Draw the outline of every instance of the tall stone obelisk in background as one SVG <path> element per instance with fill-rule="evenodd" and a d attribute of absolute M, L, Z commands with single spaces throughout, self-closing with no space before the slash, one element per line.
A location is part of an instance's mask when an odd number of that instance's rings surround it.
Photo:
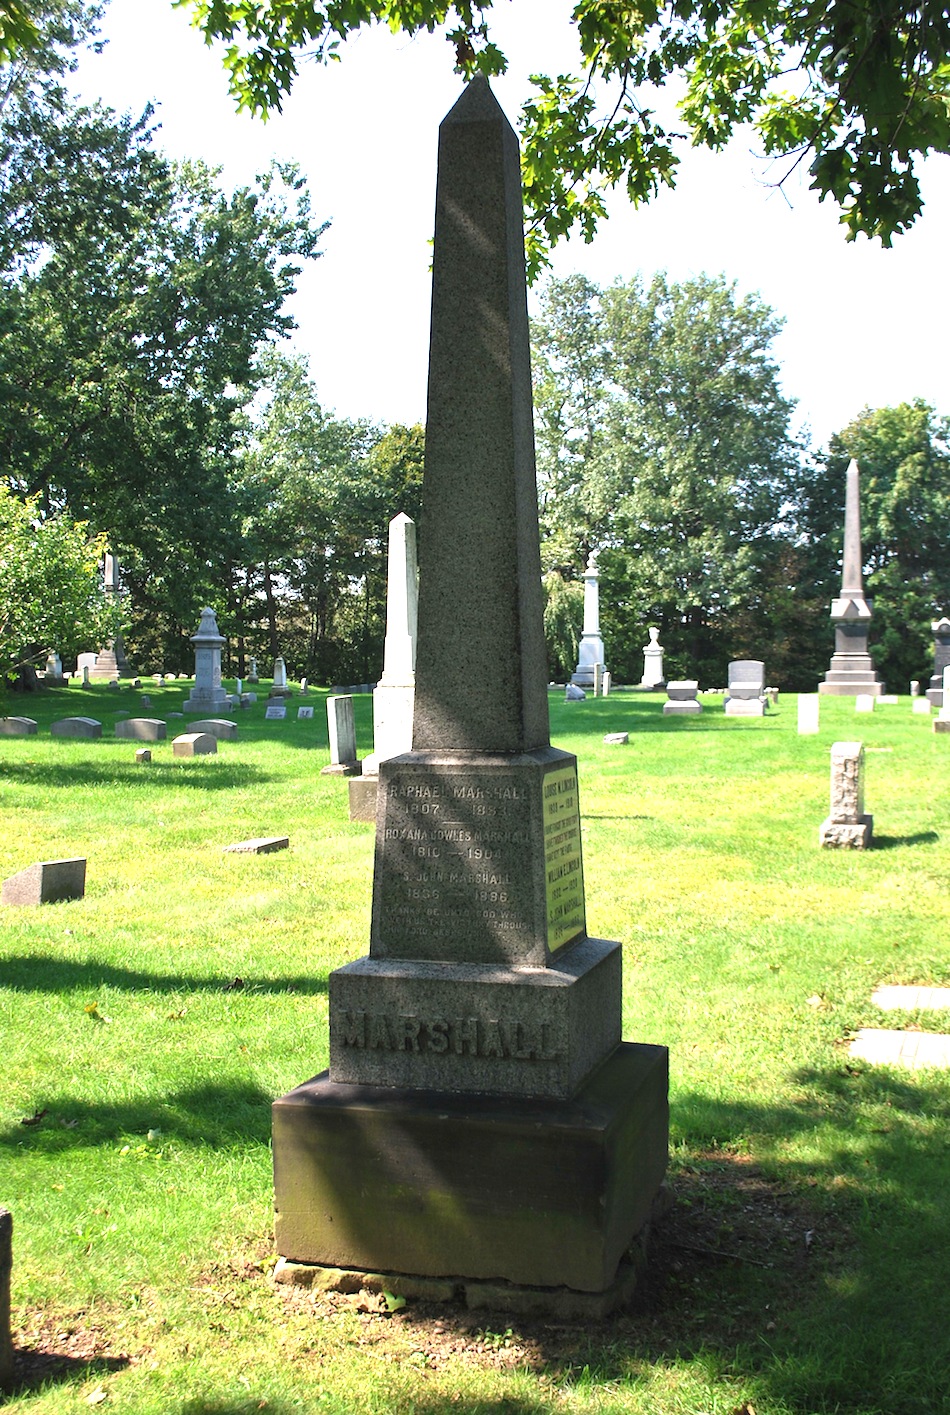
<path fill-rule="evenodd" d="M 831 618 L 835 628 L 835 649 L 828 672 L 818 687 L 819 694 L 834 695 L 880 694 L 884 691 L 868 651 L 868 635 L 873 605 L 866 599 L 863 588 L 860 513 L 859 463 L 852 459 L 847 470 L 841 593 L 831 604 Z"/>
<path fill-rule="evenodd" d="M 447 1279 L 469 1296 L 485 1282 L 595 1294 L 602 1307 L 626 1289 L 630 1269 L 617 1276 L 623 1253 L 648 1219 L 667 1164 L 667 1048 L 621 1042 L 621 946 L 586 935 L 576 759 L 549 743 L 518 142 L 483 78 L 471 82 L 440 128 L 413 741 L 412 751 L 381 762 L 370 953 L 329 975 L 330 1069 L 273 1104 L 277 1248 L 286 1260 L 387 1274 L 387 1285 L 398 1292 L 399 1277 Z"/>
<path fill-rule="evenodd" d="M 599 612 L 599 575 L 596 552 L 591 552 L 584 575 L 584 615 L 582 635 L 578 649 L 578 663 L 570 681 L 585 689 L 595 689 L 603 674 L 605 666 L 605 650 L 600 631 Z M 596 671 L 598 665 L 600 669 L 599 676 Z"/>

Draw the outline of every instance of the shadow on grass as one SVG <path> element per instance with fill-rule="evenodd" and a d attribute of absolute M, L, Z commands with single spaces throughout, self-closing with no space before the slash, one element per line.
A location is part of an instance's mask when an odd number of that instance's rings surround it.
<path fill-rule="evenodd" d="M 916 845 L 931 844 L 938 842 L 940 838 L 939 833 L 933 830 L 927 830 L 904 836 L 893 836 L 876 834 L 872 836 L 871 848 L 877 850 L 884 850 Z"/>
<path fill-rule="evenodd" d="M 57 762 L 49 760 L 18 763 L 7 761 L 0 767 L 0 778 L 15 779 L 18 783 L 47 789 L 60 788 L 67 790 L 131 783 L 138 789 L 152 789 L 163 794 L 176 788 L 197 789 L 208 791 L 232 791 L 271 780 L 270 774 L 246 763 L 206 758 L 195 760 L 169 758 L 167 762 L 154 761 L 145 767 L 125 760 L 110 759 L 104 756 L 100 762 Z M 125 745 L 158 749 L 171 744 L 129 743 Z"/>
<path fill-rule="evenodd" d="M 268 995 L 294 993 L 309 995 L 325 994 L 327 990 L 327 977 L 301 976 L 256 979 L 249 974 L 238 977 L 233 973 L 205 978 L 184 974 L 165 974 L 127 969 L 92 959 L 81 962 L 33 955 L 15 955 L 0 959 L 0 986 L 23 992 L 59 993 L 67 990 L 92 991 L 105 987 L 146 993 L 233 992 Z"/>
<path fill-rule="evenodd" d="M 14 1351 L 13 1384 L 6 1392 L 0 1391 L 0 1407 L 43 1386 L 48 1387 L 87 1380 L 97 1376 L 103 1376 L 126 1368 L 130 1363 L 128 1356 L 114 1356 L 76 1357 L 43 1347 L 16 1347 Z"/>
<path fill-rule="evenodd" d="M 170 1142 L 203 1148 L 223 1149 L 254 1144 L 269 1146 L 271 1130 L 270 1106 L 274 1098 L 250 1081 L 236 1080 L 188 1087 L 162 1096 L 145 1096 L 121 1103 L 77 1101 L 68 1094 L 38 1083 L 36 1093 L 37 1114 L 0 1131 L 0 1145 L 46 1155 L 57 1155 L 80 1149 L 112 1145 L 121 1141 L 144 1146 L 150 1130 L 157 1136 L 149 1145 L 156 1155 Z"/>
<path fill-rule="evenodd" d="M 945 1257 L 950 1241 L 946 1142 L 950 1087 L 887 1071 L 845 1066 L 790 1077 L 796 1099 L 784 1105 L 734 1104 L 700 1093 L 677 1098 L 673 1118 L 675 1208 L 654 1230 L 647 1273 L 633 1306 L 602 1321 L 524 1318 L 500 1311 L 439 1313 L 436 1308 L 410 1303 L 405 1318 L 418 1328 L 412 1339 L 437 1356 L 446 1326 L 453 1341 L 477 1328 L 496 1333 L 514 1329 L 524 1365 L 555 1380 L 558 1397 L 508 1406 L 525 1412 L 561 1409 L 572 1391 L 590 1401 L 613 1399 L 623 1409 L 625 1389 L 649 1409 L 645 1388 L 656 1379 L 657 1409 L 669 1399 L 666 1372 L 691 1402 L 690 1380 L 697 1382 L 695 1408 L 746 1408 L 846 1415 L 926 1415 L 948 1410 L 946 1373 L 950 1366 L 950 1327 L 946 1322 Z M 421 1391 L 410 1408 L 418 1412 L 440 1411 L 439 1399 Z M 355 1229 L 359 1226 L 358 1198 L 339 1196 Z M 464 1399 L 457 1408 L 471 1412 L 507 1408 Z"/>

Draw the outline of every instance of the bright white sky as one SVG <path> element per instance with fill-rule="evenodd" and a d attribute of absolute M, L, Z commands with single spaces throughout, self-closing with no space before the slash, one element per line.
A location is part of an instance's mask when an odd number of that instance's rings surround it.
<path fill-rule="evenodd" d="M 220 169 L 227 187 L 248 182 L 275 157 L 296 160 L 308 177 L 316 218 L 331 221 L 321 256 L 301 278 L 293 311 L 299 327 L 292 344 L 307 355 L 321 403 L 340 415 L 410 423 L 424 419 L 429 305 L 429 244 L 433 221 L 437 127 L 461 90 L 448 43 L 436 35 L 409 41 L 378 30 L 348 42 L 341 64 L 305 66 L 284 112 L 266 123 L 236 112 L 219 58 L 169 0 L 112 0 L 103 31 L 110 41 L 103 55 L 83 58 L 76 85 L 84 98 L 138 113 L 148 100 L 158 104 L 161 144 L 173 157 L 200 157 Z M 637 211 L 617 195 L 610 218 L 591 247 L 577 241 L 556 248 L 554 273 L 582 272 L 599 284 L 665 269 L 676 280 L 704 272 L 736 281 L 740 293 L 757 292 L 787 323 L 774 347 L 787 396 L 797 400 L 799 420 L 819 446 L 861 410 L 921 397 L 948 413 L 950 158 L 931 158 L 922 170 L 926 210 L 915 228 L 887 251 L 863 239 L 848 245 L 830 204 L 820 205 L 800 182 L 783 195 L 764 184 L 773 179 L 751 155 L 749 142 L 738 141 L 724 153 L 688 152 L 676 189 Z M 513 123 L 528 89 L 528 73 L 576 71 L 568 0 L 497 0 L 493 35 L 509 58 L 511 72 L 492 86 Z"/>

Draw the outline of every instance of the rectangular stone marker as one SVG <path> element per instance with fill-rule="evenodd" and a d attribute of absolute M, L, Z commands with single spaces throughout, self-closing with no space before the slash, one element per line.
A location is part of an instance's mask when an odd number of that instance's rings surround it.
<path fill-rule="evenodd" d="M 253 853 L 257 854 L 270 853 L 289 848 L 289 837 L 259 837 L 236 843 L 223 848 L 224 853 Z"/>
<path fill-rule="evenodd" d="M 303 720 L 312 719 L 314 715 L 314 710 L 313 706 L 299 706 L 297 712 L 297 720 Z"/>
<path fill-rule="evenodd" d="M 826 847 L 865 848 L 871 844 L 873 817 L 864 812 L 864 748 L 861 742 L 836 742 L 831 749 L 831 787 L 830 814 L 822 824 L 819 833 L 819 843 Z"/>
<path fill-rule="evenodd" d="M 85 857 L 35 863 L 5 880 L 0 891 L 0 903 L 7 905 L 36 905 L 84 897 L 86 866 Z"/>
<path fill-rule="evenodd" d="M 330 1070 L 273 1103 L 277 1250 L 294 1261 L 462 1280 L 480 1278 L 601 1294 L 611 1288 L 623 1255 L 647 1218 L 666 1169 L 668 1120 L 666 1048 L 621 1042 L 621 948 L 586 933 L 576 758 L 550 746 L 518 145 L 484 78 L 469 85 L 440 130 L 420 582 L 412 750 L 380 762 L 370 954 L 332 972 L 329 981 Z"/>
<path fill-rule="evenodd" d="M 235 741 L 238 737 L 238 728 L 236 723 L 227 719 L 204 719 L 187 723 L 189 733 L 197 733 L 209 735 L 219 740 Z"/>
<path fill-rule="evenodd" d="M 918 697 L 913 699 L 912 706 L 912 713 L 915 715 L 926 715 L 930 718 L 932 703 L 925 697 Z"/>
<path fill-rule="evenodd" d="M 146 748 L 136 749 L 135 756 L 135 760 L 137 764 L 149 764 L 152 760 L 152 753 L 150 749 Z"/>
<path fill-rule="evenodd" d="M 265 720 L 282 720 L 286 718 L 286 706 L 282 704 L 269 704 L 265 710 Z"/>
<path fill-rule="evenodd" d="M 857 694 L 855 700 L 855 711 L 861 713 L 873 713 L 875 705 L 875 700 L 874 696 L 867 694 Z"/>
<path fill-rule="evenodd" d="M 167 726 L 164 720 L 145 718 L 130 718 L 123 720 L 117 721 L 115 725 L 115 737 L 126 739 L 149 741 L 161 741 L 166 739 L 167 733 Z"/>
<path fill-rule="evenodd" d="M 54 721 L 51 725 L 50 730 L 52 735 L 90 739 L 97 739 L 102 737 L 102 723 L 98 720 L 87 717 L 76 716 Z"/>
<path fill-rule="evenodd" d="M 7 1208 L 0 1206 L 0 1391 L 11 1389 L 14 1378 L 14 1351 L 10 1323 L 12 1274 L 12 1239 L 13 1225 L 12 1214 Z"/>
<path fill-rule="evenodd" d="M 798 698 L 798 735 L 814 735 L 819 733 L 820 697 L 817 693 L 812 694 L 800 694 Z"/>
<path fill-rule="evenodd" d="M 326 699 L 330 761 L 321 774 L 350 775 L 359 774 L 357 755 L 353 700 L 351 695 L 332 695 Z"/>

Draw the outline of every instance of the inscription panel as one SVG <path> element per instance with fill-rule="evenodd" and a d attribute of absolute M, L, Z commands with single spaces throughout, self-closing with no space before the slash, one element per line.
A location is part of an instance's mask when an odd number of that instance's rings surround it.
<path fill-rule="evenodd" d="M 585 932 L 576 764 L 568 755 L 546 748 L 543 758 L 522 757 L 517 763 L 451 762 L 403 758 L 381 763 L 371 957 L 545 966 L 550 953 Z"/>
<path fill-rule="evenodd" d="M 585 931 L 585 913 L 579 807 L 576 762 L 548 772 L 543 779 L 543 805 L 547 938 L 549 951 L 554 952 Z"/>

